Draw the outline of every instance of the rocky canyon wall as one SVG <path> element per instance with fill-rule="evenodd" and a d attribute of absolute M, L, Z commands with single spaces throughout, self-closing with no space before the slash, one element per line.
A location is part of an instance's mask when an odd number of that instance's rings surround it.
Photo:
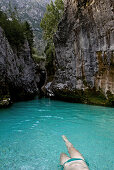
<path fill-rule="evenodd" d="M 37 86 L 40 80 L 40 75 L 36 72 L 35 68 L 35 64 L 32 58 L 30 53 L 30 49 L 27 41 L 26 40 L 22 48 L 17 52 L 15 49 L 15 53 L 12 49 L 8 41 L 5 36 L 4 32 L 1 27 L 0 30 L 0 97 L 1 103 L 0 101 L 1 106 L 4 105 L 8 105 L 10 102 L 10 100 L 14 100 L 13 101 L 17 100 L 21 100 L 28 99 L 34 96 L 38 91 L 38 86 Z"/>
<path fill-rule="evenodd" d="M 102 102 L 107 100 L 109 93 L 110 95 L 114 94 L 114 2 L 111 0 L 65 0 L 65 9 L 63 18 L 59 24 L 57 33 L 54 38 L 55 47 L 56 53 L 56 73 L 52 82 L 47 83 L 46 88 L 48 95 L 62 98 L 67 99 L 78 102 L 79 101 L 87 103 L 97 104 L 96 98 L 99 96 L 98 103 L 104 105 L 106 104 Z M 92 95 L 96 97 L 92 99 Z"/>

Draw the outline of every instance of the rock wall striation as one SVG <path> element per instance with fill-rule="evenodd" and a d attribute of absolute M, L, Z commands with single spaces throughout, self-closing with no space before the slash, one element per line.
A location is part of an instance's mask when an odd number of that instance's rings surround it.
<path fill-rule="evenodd" d="M 57 97 L 72 101 L 88 103 L 104 105 L 107 105 L 109 96 L 111 96 L 111 101 L 114 93 L 114 35 L 114 13 L 113 15 L 114 9 L 114 5 L 112 0 L 65 0 L 65 9 L 63 18 L 59 24 L 57 33 L 54 38 L 55 47 L 56 53 L 56 72 L 53 81 L 48 83 L 45 87 L 48 95 Z"/>
<path fill-rule="evenodd" d="M 34 96 L 38 91 L 38 86 L 37 86 L 40 80 L 40 75 L 38 75 L 35 69 L 35 64 L 31 56 L 30 49 L 27 41 L 26 40 L 22 48 L 17 52 L 15 49 L 15 53 L 12 49 L 8 41 L 5 36 L 4 32 L 1 27 L 0 30 L 0 101 L 1 99 L 0 105 L 9 105 L 10 101 L 21 100 L 29 99 L 30 98 Z"/>

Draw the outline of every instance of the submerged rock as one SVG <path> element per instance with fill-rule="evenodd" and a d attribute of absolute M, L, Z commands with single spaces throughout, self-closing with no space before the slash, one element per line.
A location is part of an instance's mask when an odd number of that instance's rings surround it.
<path fill-rule="evenodd" d="M 114 62 L 114 23 L 113 6 L 113 2 L 108 0 L 65 0 L 65 9 L 63 18 L 59 24 L 57 33 L 54 38 L 55 47 L 56 55 L 56 72 L 54 78 L 52 82 L 48 88 L 48 94 L 50 90 L 55 96 L 67 100 L 83 102 L 84 103 L 88 103 L 104 105 L 113 105 L 114 103 L 113 98 L 110 104 L 108 102 L 108 97 L 107 93 L 110 92 L 113 96 L 114 92 L 114 68 L 113 70 Z M 82 97 L 83 94 L 86 97 Z M 97 92 L 99 95 L 97 96 Z"/>

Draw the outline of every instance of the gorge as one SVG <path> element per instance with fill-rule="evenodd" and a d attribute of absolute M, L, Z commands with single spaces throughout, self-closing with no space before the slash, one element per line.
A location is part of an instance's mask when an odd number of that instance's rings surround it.
<path fill-rule="evenodd" d="M 64 5 L 62 0 L 54 0 L 46 8 L 46 4 L 51 0 L 2 0 L 0 3 L 0 170 L 61 170 L 60 161 L 60 156 L 62 152 L 69 154 L 61 137 L 63 135 L 67 136 L 69 140 L 73 145 L 83 155 L 85 160 L 88 164 L 89 170 L 109 170 L 114 169 L 113 156 L 114 132 L 114 42 L 114 5 L 113 0 L 64 0 Z M 38 50 L 39 45 L 38 42 L 42 41 L 42 32 L 47 38 L 42 49 L 45 49 L 41 55 Z M 18 8 L 19 19 L 15 9 L 8 14 L 9 1 Z M 44 14 L 45 9 L 48 15 Z"/>
<path fill-rule="evenodd" d="M 0 72 L 0 83 L 1 89 L 0 93 L 2 98 L 7 102 L 7 98 L 10 99 L 10 94 L 14 100 L 22 99 L 27 99 L 32 96 L 38 94 L 38 88 L 43 89 L 45 96 L 50 97 L 55 99 L 59 99 L 72 102 L 77 102 L 84 103 L 107 106 L 113 106 L 114 104 L 114 39 L 114 29 L 113 6 L 113 2 L 110 0 L 65 0 L 64 3 L 65 8 L 63 16 L 58 26 L 58 30 L 54 36 L 55 54 L 54 64 L 55 72 L 51 79 L 48 75 L 45 82 L 45 74 L 41 71 L 39 73 L 39 67 L 33 60 L 30 53 L 31 53 L 27 41 L 25 41 L 24 46 L 20 49 L 18 57 L 15 50 L 13 51 L 8 41 L 4 34 L 4 31 L 0 28 Z M 42 76 L 43 80 L 43 83 L 39 81 Z"/>

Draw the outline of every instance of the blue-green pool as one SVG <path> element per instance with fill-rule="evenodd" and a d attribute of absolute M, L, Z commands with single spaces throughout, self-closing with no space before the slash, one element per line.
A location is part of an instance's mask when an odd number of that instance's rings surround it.
<path fill-rule="evenodd" d="M 21 102 L 13 104 L 10 108 L 0 110 L 0 170 L 60 170 L 59 163 L 59 157 L 61 152 L 68 152 L 61 137 L 62 134 L 66 135 L 68 138 L 74 145 L 84 156 L 89 163 L 90 167 L 90 170 L 114 170 L 114 158 L 113 154 L 114 148 L 114 109 L 112 108 L 98 106 L 94 106 L 81 104 L 68 103 L 59 101 L 54 101 L 47 99 L 42 99 L 40 100 L 34 100 L 25 102 Z"/>

